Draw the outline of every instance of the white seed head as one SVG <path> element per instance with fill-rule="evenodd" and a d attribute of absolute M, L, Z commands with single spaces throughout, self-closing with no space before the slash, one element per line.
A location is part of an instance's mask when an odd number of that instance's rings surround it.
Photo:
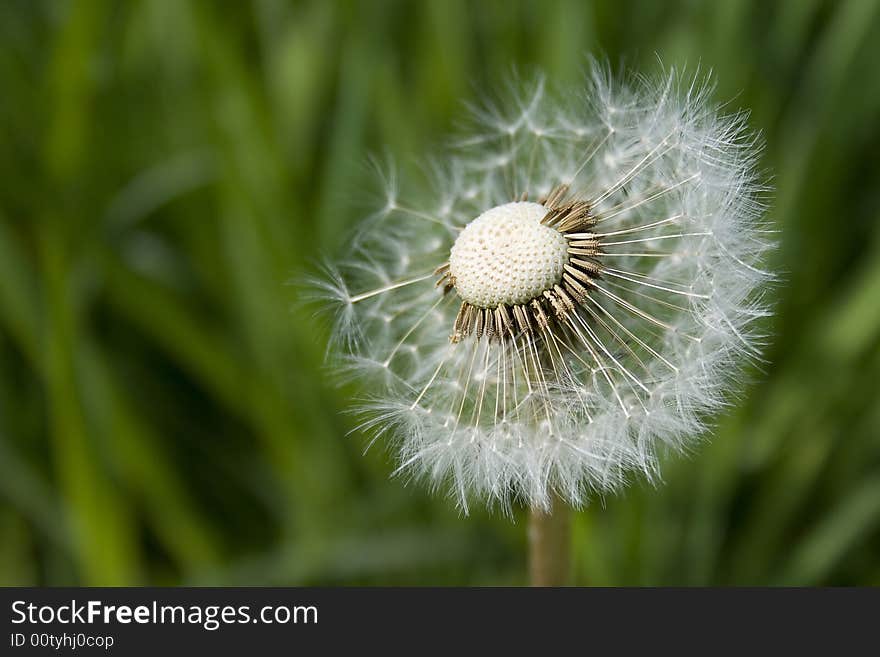
<path fill-rule="evenodd" d="M 554 493 L 579 506 L 593 494 L 619 489 L 634 472 L 656 481 L 662 451 L 685 450 L 698 439 L 739 382 L 742 363 L 758 357 L 763 338 L 760 320 L 767 315 L 766 292 L 774 277 L 763 267 L 771 233 L 763 223 L 762 185 L 755 168 L 760 145 L 747 129 L 745 114 L 724 115 L 710 102 L 707 84 L 675 74 L 614 80 L 606 69 L 596 65 L 584 86 L 551 94 L 542 80 L 475 112 L 476 129 L 429 169 L 432 196 L 410 194 L 407 182 L 389 173 L 383 208 L 367 220 L 349 247 L 349 257 L 318 283 L 321 293 L 335 302 L 334 370 L 365 385 L 362 430 L 394 440 L 400 472 L 427 480 L 433 488 L 447 485 L 465 512 L 473 499 L 508 506 L 515 500 L 547 509 Z"/>
<path fill-rule="evenodd" d="M 528 202 L 510 202 L 487 210 L 464 227 L 451 249 L 449 260 L 450 270 L 456 291 L 465 302 L 480 308 L 496 308 L 499 304 L 512 305 L 526 303 L 560 282 L 567 259 L 567 241 L 559 231 L 540 223 L 547 213 L 547 208 L 541 204 Z"/>

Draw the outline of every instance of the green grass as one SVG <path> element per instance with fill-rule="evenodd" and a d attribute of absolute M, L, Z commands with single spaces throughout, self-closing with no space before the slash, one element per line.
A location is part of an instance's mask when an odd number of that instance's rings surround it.
<path fill-rule="evenodd" d="M 344 411 L 350 390 L 333 389 L 321 369 L 325 337 L 297 307 L 297 287 L 286 285 L 323 254 L 342 250 L 372 178 L 366 158 L 389 151 L 405 165 L 434 151 L 481 89 L 498 87 L 511 70 L 543 70 L 559 84 L 577 84 L 587 53 L 654 72 L 658 62 L 713 70 L 719 99 L 752 110 L 751 123 L 767 140 L 764 162 L 777 186 L 770 215 L 781 232 L 775 265 L 783 274 L 767 365 L 743 381 L 742 394 L 708 443 L 687 457 L 668 456 L 661 487 L 640 483 L 577 514 L 574 528 L 577 581 L 592 584 L 880 584 L 880 75 L 880 1 L 792 2 L 481 2 L 186 2 L 175 0 L 44 2 L 0 2 L 0 584 L 523 584 L 526 523 L 479 511 L 463 519 L 445 498 L 388 478 L 392 458 L 379 448 L 365 455 Z"/>

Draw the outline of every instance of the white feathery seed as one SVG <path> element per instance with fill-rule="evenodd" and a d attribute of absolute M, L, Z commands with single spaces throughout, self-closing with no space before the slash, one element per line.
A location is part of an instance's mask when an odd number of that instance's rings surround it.
<path fill-rule="evenodd" d="M 672 72 L 651 80 L 636 76 L 614 81 L 605 68 L 594 64 L 583 88 L 551 94 L 542 80 L 474 111 L 476 125 L 431 172 L 430 192 L 405 200 L 393 178 L 382 210 L 367 220 L 350 245 L 347 257 L 319 281 L 320 293 L 335 305 L 334 368 L 366 384 L 362 429 L 390 439 L 398 452 L 397 472 L 425 479 L 434 487 L 447 486 L 465 512 L 473 499 L 508 507 L 515 500 L 546 510 L 554 492 L 577 507 L 593 494 L 616 490 L 635 472 L 656 480 L 661 449 L 682 450 L 697 439 L 728 397 L 746 360 L 759 356 L 761 337 L 755 321 L 768 313 L 763 296 L 773 277 L 763 267 L 771 232 L 762 227 L 761 185 L 755 168 L 760 144 L 747 130 L 745 113 L 723 115 L 709 100 L 710 86 Z"/>

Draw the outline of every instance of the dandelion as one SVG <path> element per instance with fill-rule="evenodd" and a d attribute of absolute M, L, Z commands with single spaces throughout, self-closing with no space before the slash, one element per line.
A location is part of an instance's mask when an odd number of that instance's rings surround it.
<path fill-rule="evenodd" d="M 745 113 L 725 114 L 709 101 L 709 85 L 671 72 L 652 80 L 634 76 L 617 81 L 596 64 L 576 94 L 553 93 L 541 78 L 474 109 L 475 125 L 429 172 L 430 199 L 405 200 L 394 175 L 387 176 L 384 206 L 355 234 L 346 258 L 320 282 L 322 294 L 335 302 L 337 369 L 368 383 L 361 429 L 392 440 L 399 458 L 396 472 L 427 480 L 432 486 L 448 488 L 465 513 L 473 499 L 508 507 L 515 500 L 546 514 L 557 499 L 579 507 L 593 494 L 617 490 L 636 472 L 656 481 L 659 456 L 665 449 L 684 450 L 704 432 L 707 422 L 728 400 L 744 361 L 757 356 L 761 338 L 755 321 L 767 313 L 762 294 L 771 278 L 761 263 L 771 243 L 761 225 L 761 188 L 756 172 L 757 140 L 747 132 Z"/>

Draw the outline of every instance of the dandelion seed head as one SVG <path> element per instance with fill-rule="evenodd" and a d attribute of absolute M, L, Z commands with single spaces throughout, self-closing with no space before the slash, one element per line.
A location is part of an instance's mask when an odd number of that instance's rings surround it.
<path fill-rule="evenodd" d="M 575 505 L 624 485 L 635 473 L 657 482 L 661 450 L 686 451 L 696 443 L 715 414 L 726 406 L 746 361 L 759 357 L 764 338 L 759 321 L 768 314 L 765 292 L 774 279 L 763 264 L 771 245 L 761 224 L 763 187 L 755 167 L 761 144 L 747 131 L 744 113 L 724 114 L 710 101 L 711 87 L 699 78 L 668 72 L 651 79 L 638 75 L 615 80 L 606 68 L 595 64 L 582 89 L 551 91 L 542 79 L 512 86 L 505 98 L 473 109 L 474 124 L 449 153 L 427 166 L 429 194 L 409 191 L 403 179 L 389 173 L 389 201 L 358 230 L 345 259 L 330 269 L 317 290 L 336 311 L 334 370 L 366 384 L 360 429 L 389 441 L 398 456 L 396 474 L 426 480 L 433 489 L 446 488 L 465 512 L 475 499 L 507 508 L 515 500 L 546 510 L 554 492 Z"/>

